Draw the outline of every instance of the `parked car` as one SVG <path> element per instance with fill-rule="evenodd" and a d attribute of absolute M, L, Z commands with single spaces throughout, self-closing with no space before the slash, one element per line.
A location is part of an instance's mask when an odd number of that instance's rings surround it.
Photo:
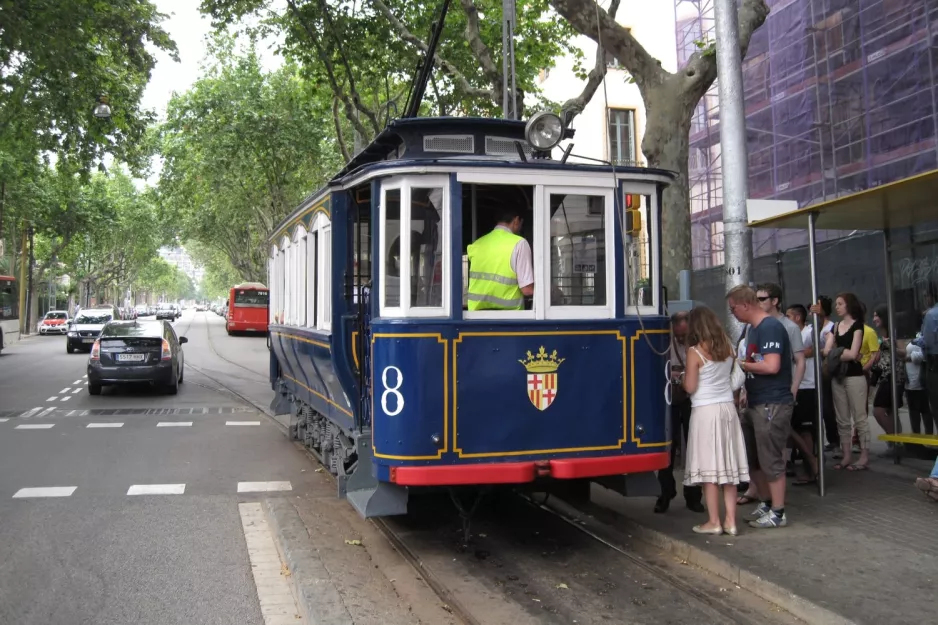
<path fill-rule="evenodd" d="M 104 327 L 109 322 L 120 319 L 120 315 L 117 309 L 113 307 L 102 307 L 91 309 L 82 309 L 68 325 L 67 340 L 67 353 L 71 354 L 74 350 L 89 351 Z"/>
<path fill-rule="evenodd" d="M 88 390 L 91 395 L 100 395 L 103 386 L 144 382 L 163 387 L 170 394 L 177 394 L 178 385 L 184 382 L 184 357 L 182 345 L 189 340 L 185 337 L 178 337 L 170 323 L 166 321 L 135 320 L 131 322 L 111 322 L 106 325 L 93 345 L 87 368 Z"/>
<path fill-rule="evenodd" d="M 174 321 L 177 317 L 176 311 L 172 304 L 164 303 L 165 304 L 160 304 L 156 311 L 156 320 L 165 320 Z"/>
<path fill-rule="evenodd" d="M 38 331 L 40 335 L 53 334 L 67 334 L 69 318 L 67 311 L 48 311 L 38 325 Z"/>

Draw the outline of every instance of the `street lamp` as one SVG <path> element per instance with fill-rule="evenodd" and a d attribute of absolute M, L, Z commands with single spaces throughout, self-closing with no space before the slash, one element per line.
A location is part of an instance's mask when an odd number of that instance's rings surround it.
<path fill-rule="evenodd" d="M 110 119 L 111 115 L 111 109 L 109 105 L 109 98 L 106 94 L 102 94 L 98 97 L 98 101 L 92 112 L 97 119 Z"/>

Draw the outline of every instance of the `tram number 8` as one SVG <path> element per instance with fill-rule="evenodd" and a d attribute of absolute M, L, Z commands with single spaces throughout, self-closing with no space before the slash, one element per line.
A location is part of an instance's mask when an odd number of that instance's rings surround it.
<path fill-rule="evenodd" d="M 403 395 L 399 390 L 403 383 L 403 375 L 399 368 L 392 366 L 386 366 L 382 372 L 381 379 L 384 389 L 381 398 L 381 404 L 383 412 L 388 416 L 393 417 L 398 415 L 403 411 L 405 403 Z M 388 375 L 390 371 L 396 373 L 396 380 L 394 385 L 389 384 Z M 389 408 L 388 401 L 389 395 L 395 398 L 395 406 L 393 409 Z"/>

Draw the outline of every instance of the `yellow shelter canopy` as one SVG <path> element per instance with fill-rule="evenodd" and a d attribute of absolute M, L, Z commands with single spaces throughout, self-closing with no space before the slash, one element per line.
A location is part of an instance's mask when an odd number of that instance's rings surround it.
<path fill-rule="evenodd" d="M 750 228 L 806 229 L 808 225 L 808 215 L 813 212 L 817 215 L 815 228 L 829 230 L 863 230 L 880 231 L 910 226 L 919 223 L 938 222 L 938 169 L 925 173 L 772 217 L 748 223 Z"/>

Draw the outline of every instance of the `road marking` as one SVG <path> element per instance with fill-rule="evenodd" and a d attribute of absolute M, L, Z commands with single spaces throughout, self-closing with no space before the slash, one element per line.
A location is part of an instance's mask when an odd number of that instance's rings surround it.
<path fill-rule="evenodd" d="M 73 416 L 79 411 L 77 410 L 71 410 L 64 416 L 69 417 Z"/>
<path fill-rule="evenodd" d="M 188 427 L 192 426 L 192 422 L 191 421 L 187 422 L 158 422 L 157 427 Z"/>
<path fill-rule="evenodd" d="M 70 387 L 66 387 L 60 391 L 59 394 L 67 394 L 71 389 Z"/>
<path fill-rule="evenodd" d="M 51 396 L 45 401 L 55 401 L 59 398 L 56 396 Z"/>
<path fill-rule="evenodd" d="M 87 373 L 86 375 L 83 375 L 83 379 L 87 379 L 88 375 L 87 377 Z"/>
<path fill-rule="evenodd" d="M 83 390 L 83 389 L 79 387 L 80 388 L 75 388 L 73 392 L 72 391 L 73 396 L 75 394 L 77 394 Z"/>
<path fill-rule="evenodd" d="M 133 485 L 127 490 L 127 495 L 161 495 L 184 494 L 185 488 L 185 484 L 151 484 L 147 485 Z"/>
<path fill-rule="evenodd" d="M 44 411 L 37 415 L 40 418 L 44 417 L 55 411 L 55 407 L 51 407 L 44 410 Z"/>
<path fill-rule="evenodd" d="M 73 397 L 73 395 L 66 395 L 61 398 L 61 401 L 67 401 Z"/>
<path fill-rule="evenodd" d="M 283 574 L 284 566 L 273 535 L 260 503 L 243 503 L 238 506 L 258 598 L 264 618 L 265 625 L 286 622 L 305 625 L 309 622 L 302 617 L 287 576 Z"/>
<path fill-rule="evenodd" d="M 13 429 L 20 429 L 24 430 L 31 429 L 51 429 L 55 424 L 22 424 L 17 426 Z"/>
<path fill-rule="evenodd" d="M 72 384 L 74 384 L 78 385 L 79 384 L 83 384 L 83 380 L 81 379 L 77 380 Z"/>
<path fill-rule="evenodd" d="M 271 481 L 267 482 L 238 482 L 237 493 L 259 492 L 292 491 L 292 484 L 288 481 Z"/>
<path fill-rule="evenodd" d="M 86 425 L 86 429 L 89 428 L 119 428 L 125 424 L 121 422 L 114 423 L 116 422 L 109 422 L 107 423 L 90 423 Z"/>
<path fill-rule="evenodd" d="M 260 421 L 226 421 L 226 426 L 260 426 Z"/>
<path fill-rule="evenodd" d="M 9 421 L 9 418 L 0 418 L 0 423 Z"/>
<path fill-rule="evenodd" d="M 72 495 L 78 486 L 63 486 L 61 487 L 45 487 L 23 488 L 17 491 L 12 498 L 50 497 L 67 497 Z"/>
<path fill-rule="evenodd" d="M 36 407 L 19 415 L 20 418 L 27 418 L 31 417 L 44 408 L 42 407 Z"/>

